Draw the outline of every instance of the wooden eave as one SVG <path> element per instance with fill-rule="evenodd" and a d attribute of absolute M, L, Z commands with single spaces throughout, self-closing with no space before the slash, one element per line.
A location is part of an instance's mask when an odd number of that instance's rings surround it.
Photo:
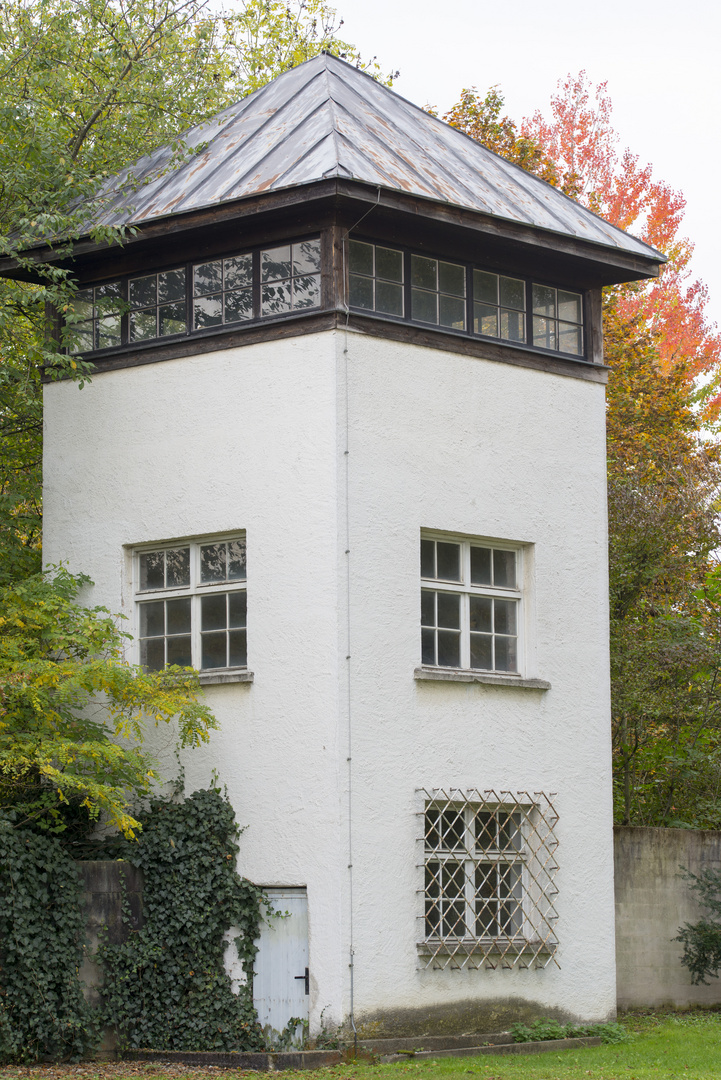
<path fill-rule="evenodd" d="M 658 276 L 660 261 L 551 231 L 429 199 L 336 177 L 302 186 L 262 194 L 141 223 L 122 245 L 96 244 L 89 236 L 74 242 L 72 256 L 60 256 L 49 246 L 27 253 L 36 260 L 74 269 L 83 284 L 188 259 L 202 258 L 325 226 L 335 221 L 358 236 L 374 237 L 442 256 L 459 258 L 498 269 L 518 272 L 586 289 Z M 40 281 L 9 258 L 0 260 L 0 276 L 29 281 Z"/>

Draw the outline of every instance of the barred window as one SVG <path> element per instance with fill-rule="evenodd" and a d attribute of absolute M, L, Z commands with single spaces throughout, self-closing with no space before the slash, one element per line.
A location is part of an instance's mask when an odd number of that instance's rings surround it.
<path fill-rule="evenodd" d="M 423 940 L 417 943 L 424 967 L 545 967 L 556 956 L 554 876 L 557 870 L 554 829 L 558 819 L 549 796 L 539 793 L 499 791 L 422 789 L 423 809 L 418 814 L 423 823 Z"/>
<path fill-rule="evenodd" d="M 246 611 L 246 544 L 242 536 L 174 545 L 136 551 L 136 593 L 137 597 L 140 663 L 149 670 L 159 670 L 169 665 L 190 666 L 203 670 L 244 668 L 247 664 Z"/>

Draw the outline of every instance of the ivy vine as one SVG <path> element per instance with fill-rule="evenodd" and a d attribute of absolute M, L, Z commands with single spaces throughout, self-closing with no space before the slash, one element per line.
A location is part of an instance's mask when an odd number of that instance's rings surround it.
<path fill-rule="evenodd" d="M 11 822 L 0 814 L 0 1062 L 33 1062 L 49 1057 L 76 1060 L 93 1049 L 98 1038 L 93 1011 L 84 999 L 78 975 L 82 961 L 85 932 L 80 880 L 74 863 L 57 838 L 14 829 Z"/>
<path fill-rule="evenodd" d="M 252 999 L 252 975 L 263 900 L 262 890 L 240 877 L 236 870 L 238 828 L 229 802 L 215 787 L 194 793 L 180 802 L 157 801 L 142 818 L 143 827 L 138 841 L 129 846 L 125 857 L 144 872 L 143 925 L 138 931 L 130 928 L 129 911 L 125 916 L 130 933 L 127 942 L 117 945 L 104 944 L 99 951 L 105 971 L 103 995 L 105 1000 L 104 1022 L 115 1027 L 122 1047 L 164 1050 L 263 1050 L 264 1041 Z M 225 933 L 233 925 L 239 932 L 234 942 L 247 980 L 236 995 L 224 967 Z"/>

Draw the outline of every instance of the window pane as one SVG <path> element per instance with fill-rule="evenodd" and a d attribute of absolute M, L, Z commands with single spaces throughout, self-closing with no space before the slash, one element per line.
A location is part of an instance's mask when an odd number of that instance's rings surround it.
<path fill-rule="evenodd" d="M 190 585 L 190 549 L 186 547 L 179 549 L 170 549 L 165 552 L 166 566 L 166 587 L 171 588 L 184 587 Z"/>
<path fill-rule="evenodd" d="M 78 290 L 72 303 L 73 312 L 79 317 L 89 319 L 93 317 L 93 289 Z"/>
<path fill-rule="evenodd" d="M 167 664 L 185 667 L 192 667 L 191 642 L 191 636 L 186 636 L 167 638 Z"/>
<path fill-rule="evenodd" d="M 372 276 L 373 274 L 373 245 L 351 240 L 349 243 L 349 267 L 351 272 Z"/>
<path fill-rule="evenodd" d="M 156 286 L 157 282 L 156 275 L 148 276 L 129 281 L 129 303 L 132 308 L 155 305 L 157 299 Z"/>
<path fill-rule="evenodd" d="M 488 635 L 472 633 L 470 638 L 471 652 L 471 669 L 492 670 L 493 666 L 492 661 L 492 636 Z"/>
<path fill-rule="evenodd" d="M 76 338 L 76 343 L 72 346 L 75 353 L 83 351 L 92 351 L 95 347 L 93 335 L 93 323 L 86 327 L 82 325 L 78 327 L 73 327 L 73 332 Z"/>
<path fill-rule="evenodd" d="M 243 255 L 233 258 L 225 259 L 223 263 L 224 281 L 224 288 L 230 290 L 246 287 L 251 287 L 253 282 L 252 271 L 252 255 Z"/>
<path fill-rule="evenodd" d="M 437 575 L 439 579 L 451 581 L 461 581 L 460 566 L 460 545 L 452 543 L 444 542 L 439 541 L 436 546 L 437 552 Z"/>
<path fill-rule="evenodd" d="M 499 671 L 506 671 L 515 672 L 517 669 L 517 649 L 515 637 L 509 637 L 495 636 L 495 669 Z"/>
<path fill-rule="evenodd" d="M 435 612 L 435 593 L 430 590 L 421 590 L 421 624 L 428 627 L 433 627 L 436 625 Z"/>
<path fill-rule="evenodd" d="M 499 847 L 503 849 L 511 848 L 516 851 L 522 851 L 521 818 L 519 814 L 512 814 L 504 813 L 499 815 Z"/>
<path fill-rule="evenodd" d="M 219 260 L 194 267 L 193 273 L 194 295 L 200 296 L 218 291 L 222 289 L 222 264 Z"/>
<path fill-rule="evenodd" d="M 425 578 L 435 578 L 435 545 L 434 541 L 421 539 L 421 576 Z"/>
<path fill-rule="evenodd" d="M 526 340 L 526 321 L 525 314 L 521 312 L 511 311 L 505 309 L 501 309 L 500 314 L 500 337 L 504 340 L 523 342 Z"/>
<path fill-rule="evenodd" d="M 252 303 L 252 289 L 244 289 L 238 291 L 226 293 L 225 296 L 225 313 L 224 311 L 225 322 L 230 323 L 246 320 L 253 317 Z"/>
<path fill-rule="evenodd" d="M 542 318 L 534 315 L 533 320 L 533 341 L 534 345 L 544 348 L 556 350 L 556 345 L 555 324 L 554 320 Z"/>
<path fill-rule="evenodd" d="M 436 848 L 447 850 L 455 850 L 463 847 L 464 837 L 464 821 L 462 812 L 455 810 L 447 810 L 439 814 L 437 827 L 439 832 Z"/>
<path fill-rule="evenodd" d="M 557 294 L 558 302 L 558 318 L 568 322 L 572 322 L 580 324 L 582 321 L 582 314 L 581 295 L 559 289 Z"/>
<path fill-rule="evenodd" d="M 191 629 L 191 601 L 190 597 L 179 598 L 166 601 L 166 622 L 168 635 L 189 634 Z"/>
<path fill-rule="evenodd" d="M 567 323 L 558 322 L 558 347 L 560 351 L 577 355 L 582 355 L 582 331 L 580 326 L 571 325 Z"/>
<path fill-rule="evenodd" d="M 162 670 L 165 666 L 165 639 L 161 637 L 147 640 L 141 640 L 140 645 L 140 662 L 142 666 L 149 670 L 153 671 Z"/>
<path fill-rule="evenodd" d="M 246 631 L 244 630 L 233 630 L 228 634 L 229 654 L 228 662 L 230 667 L 241 666 L 246 666 L 247 662 L 247 648 Z"/>
<path fill-rule="evenodd" d="M 496 599 L 494 602 L 495 606 L 494 615 L 494 628 L 496 633 L 507 634 L 516 634 L 516 629 L 517 601 Z"/>
<path fill-rule="evenodd" d="M 438 658 L 437 662 L 439 666 L 443 666 L 460 667 L 460 634 L 452 631 L 444 630 L 437 631 L 438 645 Z"/>
<path fill-rule="evenodd" d="M 223 667 L 227 667 L 227 636 L 225 632 L 217 633 L 203 634 L 201 639 L 202 643 L 202 653 L 201 668 L 208 669 Z"/>
<path fill-rule="evenodd" d="M 439 288 L 441 292 L 447 293 L 459 297 L 465 297 L 465 285 L 466 283 L 465 266 L 443 262 L 439 262 L 438 266 L 439 280 Z"/>
<path fill-rule="evenodd" d="M 498 337 L 498 314 L 496 308 L 477 303 L 474 306 L 474 333 L 481 334 L 487 336 L 494 337 Z"/>
<path fill-rule="evenodd" d="M 476 844 L 479 849 L 486 851 L 493 849 L 497 846 L 497 817 L 495 813 L 488 811 L 482 811 L 477 814 L 475 822 Z"/>
<path fill-rule="evenodd" d="M 164 586 L 164 562 L 165 556 L 163 551 L 144 553 L 139 556 L 140 584 L 140 590 L 151 589 L 162 589 Z"/>
<path fill-rule="evenodd" d="M 285 312 L 291 310 L 291 286 L 289 280 L 282 283 L 263 285 L 262 289 L 261 304 L 261 313 L 264 315 L 271 315 Z"/>
<path fill-rule="evenodd" d="M 111 282 L 96 287 L 95 294 L 96 304 L 103 299 L 116 300 L 122 299 L 122 286 L 121 282 Z"/>
<path fill-rule="evenodd" d="M 154 602 L 144 603 L 140 605 L 140 637 L 147 637 L 162 636 L 165 632 L 165 622 L 164 601 L 156 601 Z"/>
<path fill-rule="evenodd" d="M 226 567 L 227 545 L 222 542 L 215 544 L 201 546 L 201 571 L 200 575 L 201 583 L 214 583 L 226 581 Z"/>
<path fill-rule="evenodd" d="M 513 551 L 507 551 L 500 549 L 493 550 L 493 584 L 499 587 L 515 588 L 516 584 L 516 553 Z"/>
<path fill-rule="evenodd" d="M 500 286 L 499 292 L 501 305 L 510 308 L 522 311 L 525 309 L 525 283 L 517 279 L 501 276 L 499 280 Z"/>
<path fill-rule="evenodd" d="M 465 300 L 459 298 L 441 295 L 439 300 L 440 314 L 440 325 L 459 330 L 465 330 L 465 317 L 466 309 Z"/>
<path fill-rule="evenodd" d="M 376 249 L 376 277 L 395 282 L 401 282 L 404 280 L 403 275 L 403 256 L 402 252 L 378 246 Z"/>
<path fill-rule="evenodd" d="M 99 320 L 97 324 L 97 349 L 107 348 L 121 344 L 121 321 L 120 316 L 109 315 Z"/>
<path fill-rule="evenodd" d="M 448 628 L 460 628 L 460 595 L 453 593 L 440 593 L 436 593 L 438 626 Z"/>
<path fill-rule="evenodd" d="M 422 630 L 422 664 L 436 665 L 435 642 L 435 630 Z"/>
<path fill-rule="evenodd" d="M 158 303 L 166 303 L 185 299 L 185 269 L 177 269 L 163 272 L 158 275 Z"/>
<path fill-rule="evenodd" d="M 419 321 L 436 324 L 438 323 L 438 312 L 437 305 L 438 295 L 434 292 L 424 292 L 413 288 L 411 295 L 412 318 Z"/>
<path fill-rule="evenodd" d="M 556 290 L 552 287 L 544 286 L 535 284 L 532 286 L 533 308 L 534 313 L 540 315 L 550 318 L 554 318 L 556 314 Z"/>
<path fill-rule="evenodd" d="M 373 278 L 361 277 L 351 274 L 349 280 L 349 302 L 351 306 L 359 307 L 365 309 L 372 310 L 374 306 L 373 299 Z"/>
<path fill-rule="evenodd" d="M 261 252 L 261 281 L 266 282 L 291 277 L 291 253 L 289 244 Z"/>
<path fill-rule="evenodd" d="M 470 553 L 471 559 L 471 584 L 492 585 L 491 566 L 491 549 L 479 547 L 471 547 Z"/>
<path fill-rule="evenodd" d="M 489 633 L 493 630 L 492 621 L 492 602 L 491 598 L 472 595 L 469 598 L 470 620 L 470 629 L 473 631 L 481 631 L 485 633 Z"/>
<path fill-rule="evenodd" d="M 156 318 L 157 310 L 154 306 L 151 310 L 131 313 L 130 318 L 130 331 L 129 333 L 130 341 L 138 341 L 153 338 L 157 336 L 157 323 Z"/>
<path fill-rule="evenodd" d="M 292 252 L 293 270 L 293 275 L 306 275 L 320 272 L 321 268 L 320 238 L 294 243 Z"/>
<path fill-rule="evenodd" d="M 228 626 L 234 628 L 245 628 L 247 619 L 247 595 L 245 591 L 236 592 L 228 594 Z"/>
<path fill-rule="evenodd" d="M 306 275 L 294 279 L 292 289 L 293 296 L 292 305 L 294 309 L 301 309 L 320 306 L 320 279 L 319 275 Z"/>
<path fill-rule="evenodd" d="M 376 310 L 381 313 L 403 317 L 404 312 L 403 298 L 403 289 L 402 285 L 392 283 L 378 280 L 376 283 Z"/>
<path fill-rule="evenodd" d="M 201 630 L 204 631 L 225 629 L 227 626 L 227 603 L 226 594 L 213 594 L 201 596 Z"/>
<path fill-rule="evenodd" d="M 246 576 L 246 542 L 242 540 L 228 542 L 227 549 L 227 579 L 230 581 L 245 580 Z"/>
<path fill-rule="evenodd" d="M 429 259 L 421 256 L 413 255 L 411 258 L 411 284 L 422 289 L 437 290 L 437 261 L 433 259 Z"/>
<path fill-rule="evenodd" d="M 185 315 L 185 302 L 182 301 L 165 305 L 159 308 L 159 336 L 167 336 L 175 334 L 184 333 L 186 328 Z"/>
<path fill-rule="evenodd" d="M 473 284 L 474 300 L 482 302 L 486 304 L 495 306 L 498 302 L 498 275 L 476 270 L 474 270 L 473 277 Z"/>

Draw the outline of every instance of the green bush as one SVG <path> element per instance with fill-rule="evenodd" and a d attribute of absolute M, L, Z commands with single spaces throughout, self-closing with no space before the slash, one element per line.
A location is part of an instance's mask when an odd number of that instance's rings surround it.
<path fill-rule="evenodd" d="M 553 1019 L 542 1018 L 527 1025 L 521 1023 L 511 1024 L 510 1031 L 514 1042 L 526 1042 L 585 1037 L 601 1037 L 604 1043 L 617 1043 L 627 1040 L 628 1036 L 621 1025 L 614 1023 L 603 1023 L 587 1025 L 581 1025 L 570 1023 L 563 1024 Z"/>
<path fill-rule="evenodd" d="M 0 1062 L 35 1062 L 45 1058 L 77 1060 L 93 1048 L 97 1040 L 95 1017 L 84 999 L 78 973 L 83 957 L 84 931 L 80 880 L 75 864 L 56 838 L 15 830 L 7 819 L 0 815 Z"/>
<path fill-rule="evenodd" d="M 216 788 L 196 792 L 180 802 L 156 801 L 142 820 L 142 831 L 137 842 L 129 845 L 124 857 L 144 871 L 144 924 L 122 945 L 105 945 L 100 951 L 105 970 L 105 1021 L 116 1028 L 123 1047 L 176 1051 L 249 1050 L 265 1048 L 252 998 L 252 971 L 261 916 L 262 891 L 238 875 L 236 868 L 238 830 L 231 805 Z M 239 928 L 236 947 L 248 980 L 236 995 L 224 967 L 225 933 L 232 926 Z"/>

